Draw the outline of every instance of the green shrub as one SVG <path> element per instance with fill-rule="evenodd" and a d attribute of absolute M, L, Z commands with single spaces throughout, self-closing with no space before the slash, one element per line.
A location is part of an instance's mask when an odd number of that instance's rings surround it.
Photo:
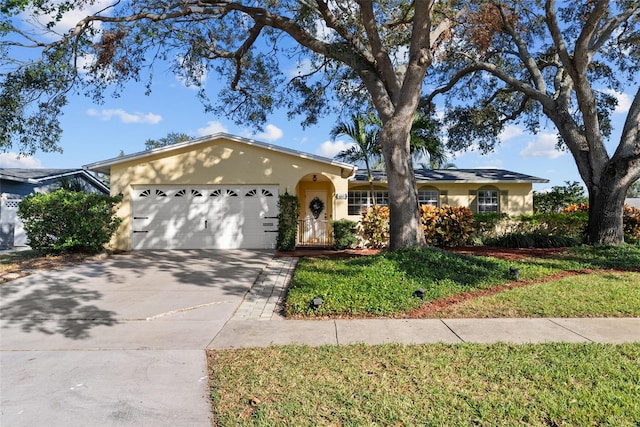
<path fill-rule="evenodd" d="M 544 232 L 555 235 L 563 235 L 581 239 L 584 237 L 588 222 L 588 212 L 580 210 L 573 210 L 561 213 L 553 213 L 526 215 L 520 215 L 520 222 L 514 231 L 519 232 Z"/>
<path fill-rule="evenodd" d="M 77 192 L 61 189 L 50 193 L 29 195 L 20 203 L 18 211 L 24 222 L 24 229 L 28 238 L 28 244 L 35 250 L 47 253 L 76 252 L 96 253 L 102 251 L 121 222 L 121 219 L 115 216 L 113 211 L 116 204 L 120 202 L 120 198 L 98 194 Z"/>
<path fill-rule="evenodd" d="M 477 213 L 473 215 L 473 226 L 476 233 L 484 234 L 487 233 L 495 233 L 496 229 L 501 222 L 509 218 L 506 213 Z"/>
<path fill-rule="evenodd" d="M 556 235 L 543 231 L 538 230 L 529 232 L 511 232 L 498 237 L 487 239 L 484 244 L 491 246 L 507 247 L 512 248 L 546 248 L 567 247 L 580 245 L 582 241 L 580 238 L 566 235 Z"/>
<path fill-rule="evenodd" d="M 333 230 L 333 248 L 337 250 L 353 248 L 358 243 L 357 232 L 357 223 L 344 219 L 342 220 L 335 220 L 331 222 Z"/>
<path fill-rule="evenodd" d="M 452 206 L 436 207 L 428 205 L 421 205 L 420 211 L 423 230 L 425 234 L 426 244 L 441 247 L 450 247 L 459 246 L 467 243 L 473 231 L 473 214 L 471 210 L 465 207 L 456 207 Z"/>
<path fill-rule="evenodd" d="M 389 209 L 385 206 L 373 206 L 363 211 L 360 226 L 360 232 L 365 242 L 366 246 L 373 248 L 382 248 L 387 246 L 389 242 Z"/>
<path fill-rule="evenodd" d="M 279 205 L 278 226 L 278 233 L 276 245 L 277 250 L 284 251 L 292 251 L 296 249 L 299 212 L 298 198 L 296 196 L 286 193 L 279 196 L 278 207 Z"/>

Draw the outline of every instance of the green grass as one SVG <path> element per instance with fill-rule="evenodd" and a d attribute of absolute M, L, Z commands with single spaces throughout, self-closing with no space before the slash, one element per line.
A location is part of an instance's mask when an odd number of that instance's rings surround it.
<path fill-rule="evenodd" d="M 317 348 L 294 346 L 210 352 L 214 420 L 218 426 L 361 426 L 440 425 L 453 426 L 483 425 L 572 426 L 637 426 L 640 422 L 640 345 L 564 344 L 510 345 L 504 344 L 482 345 L 432 345 L 328 346 Z"/>
<path fill-rule="evenodd" d="M 510 290 L 489 296 L 484 296 L 464 301 L 451 306 L 429 313 L 429 317 L 466 318 L 519 317 L 640 317 L 640 273 L 618 273 L 605 272 L 596 274 L 578 275 Z"/>
<path fill-rule="evenodd" d="M 419 307 L 426 302 L 463 293 L 486 289 L 514 281 L 509 275 L 509 267 L 519 268 L 521 280 L 537 280 L 549 275 L 569 270 L 594 269 L 637 269 L 640 264 L 640 247 L 627 245 L 616 248 L 582 246 L 569 249 L 566 254 L 550 259 L 533 259 L 515 262 L 486 257 L 478 257 L 457 254 L 433 248 L 392 253 L 386 252 L 375 256 L 344 259 L 303 259 L 299 262 L 289 290 L 286 309 L 289 316 L 359 315 L 364 316 L 377 315 L 395 316 Z M 323 298 L 323 305 L 317 310 L 310 308 L 310 301 L 316 297 Z M 420 288 L 426 291 L 424 300 L 415 297 L 414 292 Z"/>

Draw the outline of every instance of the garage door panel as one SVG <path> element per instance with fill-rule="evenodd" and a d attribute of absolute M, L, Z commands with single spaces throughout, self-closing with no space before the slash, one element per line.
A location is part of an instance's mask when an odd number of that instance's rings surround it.
<path fill-rule="evenodd" d="M 132 248 L 137 249 L 151 249 L 242 248 L 275 248 L 277 224 L 277 186 L 199 186 L 187 187 L 155 186 L 144 187 L 140 186 L 133 189 L 133 219 Z"/>

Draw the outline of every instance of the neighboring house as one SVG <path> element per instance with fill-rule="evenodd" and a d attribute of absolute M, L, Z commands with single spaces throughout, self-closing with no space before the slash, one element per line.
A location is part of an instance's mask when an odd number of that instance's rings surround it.
<path fill-rule="evenodd" d="M 333 219 L 358 219 L 357 213 L 366 205 L 367 183 L 355 166 L 330 159 L 241 137 L 220 133 L 164 147 L 85 165 L 88 170 L 110 175 L 111 194 L 124 196 L 118 212 L 123 221 L 112 242 L 113 248 L 119 250 L 143 249 L 254 248 L 274 249 L 277 235 L 278 196 L 287 192 L 298 196 L 300 203 L 299 244 L 329 244 L 330 237 L 326 224 Z M 428 203 L 468 205 L 477 210 L 506 212 L 511 214 L 532 212 L 532 183 L 548 181 L 526 175 L 496 170 L 443 170 L 439 171 L 416 171 L 423 200 Z M 386 198 L 386 186 L 381 175 L 377 175 L 376 191 L 380 197 L 378 205 Z"/>
<path fill-rule="evenodd" d="M 45 193 L 59 189 L 65 182 L 73 183 L 88 192 L 109 194 L 109 188 L 85 169 L 34 169 L 0 168 L 0 249 L 6 249 L 15 246 L 23 246 L 28 243 L 22 227 L 22 221 L 17 215 L 18 205 L 20 201 L 30 194 L 37 193 Z"/>
<path fill-rule="evenodd" d="M 636 208 L 640 209 L 640 198 L 626 198 L 625 201 L 625 205 Z"/>

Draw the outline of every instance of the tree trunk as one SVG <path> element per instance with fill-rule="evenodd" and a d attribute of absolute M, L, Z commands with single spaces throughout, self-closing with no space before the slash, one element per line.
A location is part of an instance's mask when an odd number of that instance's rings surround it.
<path fill-rule="evenodd" d="M 388 183 L 390 216 L 389 223 L 390 242 L 389 249 L 393 251 L 402 249 L 426 246 L 419 213 L 416 184 L 411 157 L 409 151 L 409 135 L 412 117 L 404 118 L 396 116 L 384 124 L 380 136 L 387 174 Z"/>
<path fill-rule="evenodd" d="M 619 179 L 613 174 L 603 176 L 598 187 L 588 188 L 589 194 L 589 218 L 587 232 L 588 240 L 590 244 L 597 244 L 615 246 L 624 243 L 623 222 L 623 215 L 624 203 L 626 195 L 626 187 L 622 186 Z"/>

